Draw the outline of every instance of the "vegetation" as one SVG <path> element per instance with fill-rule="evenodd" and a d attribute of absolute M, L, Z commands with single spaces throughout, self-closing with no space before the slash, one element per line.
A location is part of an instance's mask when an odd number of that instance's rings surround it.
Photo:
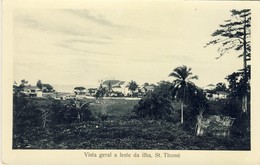
<path fill-rule="evenodd" d="M 181 123 L 184 123 L 183 116 L 184 103 L 188 103 L 189 98 L 191 94 L 192 93 L 196 91 L 194 89 L 196 88 L 195 84 L 190 81 L 190 80 L 194 79 L 198 79 L 198 76 L 193 76 L 191 70 L 191 69 L 184 65 L 185 66 L 181 66 L 174 69 L 173 72 L 168 76 L 171 76 L 175 78 L 175 79 L 173 82 L 172 95 L 174 99 L 176 98 L 181 104 Z"/>
<path fill-rule="evenodd" d="M 231 19 L 225 20 L 224 24 L 219 25 L 219 29 L 216 30 L 211 36 L 215 38 L 212 41 L 208 42 L 206 46 L 211 45 L 220 45 L 218 50 L 220 53 L 220 57 L 225 54 L 233 50 L 239 52 L 239 57 L 243 57 L 243 69 L 238 71 L 234 72 L 226 77 L 226 78 L 229 83 L 229 89 L 230 93 L 228 102 L 227 106 L 231 109 L 232 115 L 236 117 L 238 122 L 242 123 L 239 126 L 241 131 L 249 137 L 250 137 L 250 91 L 251 65 L 247 63 L 251 60 L 251 9 L 244 9 L 242 10 L 231 10 Z M 241 106 L 241 108 L 237 108 L 237 106 Z"/>
<path fill-rule="evenodd" d="M 86 111 L 85 118 L 79 122 L 77 118 L 78 112 L 74 105 L 74 100 L 60 100 L 42 99 L 26 98 L 20 97 L 15 99 L 15 107 L 14 112 L 16 117 L 22 108 L 24 112 L 14 119 L 13 148 L 16 149 L 160 149 L 183 150 L 250 150 L 250 142 L 247 136 L 242 135 L 239 128 L 234 128 L 230 137 L 196 136 L 194 132 L 195 124 L 191 125 L 192 129 L 189 129 L 184 125 L 179 124 L 179 120 L 173 121 L 166 119 L 153 119 L 149 118 L 145 119 L 137 119 L 132 111 L 133 107 L 137 104 L 137 101 L 131 100 L 101 100 L 99 104 L 86 99 L 85 101 L 93 104 L 87 105 L 89 111 Z M 36 109 L 40 108 L 49 109 L 46 125 L 43 128 L 42 121 L 41 111 Z M 222 104 L 211 104 L 209 111 L 212 111 Z M 178 112 L 179 105 L 175 101 L 173 111 Z"/>
<path fill-rule="evenodd" d="M 144 98 L 140 100 L 138 104 L 135 108 L 134 111 L 139 118 L 159 119 L 164 119 L 169 116 L 172 112 L 172 109 L 171 100 L 164 97 L 163 96 L 161 93 L 153 92 L 148 92 L 148 93 Z"/>
<path fill-rule="evenodd" d="M 225 24 L 223 24 L 219 25 L 219 29 L 218 29 L 211 35 L 217 39 L 215 39 L 209 42 L 206 46 L 211 45 L 220 44 L 220 46 L 218 50 L 220 53 L 220 57 L 225 54 L 232 50 L 238 51 L 242 51 L 242 53 L 237 57 L 243 57 L 244 68 L 243 69 L 244 74 L 241 83 L 243 83 L 244 89 L 245 90 L 241 91 L 243 93 L 242 102 L 243 102 L 242 107 L 243 112 L 248 112 L 249 106 L 248 100 L 249 94 L 247 87 L 250 79 L 248 73 L 248 69 L 251 66 L 246 63 L 251 60 L 251 28 L 250 30 L 251 24 L 251 10 L 249 9 L 244 9 L 242 10 L 231 10 L 231 14 L 232 18 L 233 19 L 225 20 Z"/>
<path fill-rule="evenodd" d="M 136 82 L 132 80 L 128 85 L 128 87 L 132 94 L 131 93 L 132 97 L 134 92 L 138 87 L 138 86 Z"/>
<path fill-rule="evenodd" d="M 168 75 L 175 78 L 173 82 L 165 81 L 160 82 L 153 88 L 146 91 L 140 101 L 134 100 L 134 98 L 122 99 L 99 99 L 105 96 L 110 96 L 112 91 L 112 86 L 110 82 L 104 88 L 101 83 L 96 93 L 96 100 L 92 100 L 84 99 L 56 100 L 49 98 L 32 98 L 21 95 L 20 90 L 29 83 L 23 79 L 19 87 L 14 87 L 13 106 L 13 148 L 16 149 L 160 149 L 183 150 L 250 150 L 250 114 L 248 110 L 250 107 L 250 94 L 250 67 L 247 63 L 251 56 L 250 37 L 250 27 L 251 15 L 250 10 L 231 10 L 232 16 L 235 20 L 226 20 L 224 25 L 220 25 L 220 29 L 217 30 L 211 35 L 218 38 L 208 43 L 207 45 L 221 44 L 219 51 L 221 56 L 233 49 L 238 51 L 243 49 L 244 68 L 227 76 L 228 87 L 223 83 L 218 83 L 213 92 L 229 92 L 229 97 L 226 99 L 214 100 L 208 100 L 205 95 L 205 92 L 194 84 L 192 80 L 198 79 L 198 76 L 194 76 L 190 68 L 184 65 L 176 68 Z M 212 134 L 206 134 L 202 136 L 196 136 L 199 132 L 195 132 L 197 124 L 202 124 L 203 121 L 208 124 L 209 132 L 213 132 L 220 129 L 213 126 L 222 123 L 217 118 L 226 118 L 234 120 L 234 124 L 228 132 L 231 135 L 225 137 Z M 138 87 L 136 81 L 131 81 L 128 86 L 133 96 Z M 39 87 L 46 85 L 39 80 L 36 85 Z M 74 89 L 77 90 L 86 90 L 82 86 Z M 150 86 L 146 82 L 143 86 Z M 207 120 L 214 118 L 214 120 Z"/>

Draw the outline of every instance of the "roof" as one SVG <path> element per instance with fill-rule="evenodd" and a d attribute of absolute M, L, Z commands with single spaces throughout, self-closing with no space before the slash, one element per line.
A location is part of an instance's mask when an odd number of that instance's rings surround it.
<path fill-rule="evenodd" d="M 102 85 L 106 85 L 107 86 L 110 82 L 111 86 L 113 86 L 119 83 L 121 81 L 119 80 L 107 80 L 103 82 Z"/>
<path fill-rule="evenodd" d="M 212 84 L 208 84 L 210 85 L 206 85 L 209 86 L 214 87 L 216 85 Z"/>
<path fill-rule="evenodd" d="M 111 88 L 121 88 L 121 86 L 120 85 L 116 85 Z"/>
<path fill-rule="evenodd" d="M 117 84 L 119 85 L 123 85 L 125 82 L 126 81 L 121 81 Z"/>
<path fill-rule="evenodd" d="M 154 88 L 155 87 L 150 85 L 148 86 L 143 87 L 148 90 L 153 90 Z"/>

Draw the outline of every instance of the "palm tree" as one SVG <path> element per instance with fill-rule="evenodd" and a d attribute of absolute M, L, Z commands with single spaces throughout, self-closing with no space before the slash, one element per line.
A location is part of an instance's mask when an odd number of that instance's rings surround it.
<path fill-rule="evenodd" d="M 173 80 L 172 94 L 173 98 L 176 98 L 179 102 L 180 100 L 181 108 L 181 123 L 183 123 L 183 109 L 184 103 L 186 103 L 188 102 L 189 94 L 192 92 L 194 92 L 195 86 L 195 84 L 189 80 L 196 79 L 198 79 L 198 76 L 193 76 L 193 73 L 191 72 L 191 68 L 186 67 L 188 66 L 183 65 L 176 68 L 168 75 L 175 78 L 174 82 Z"/>
<path fill-rule="evenodd" d="M 111 96 L 111 92 L 113 91 L 111 83 L 109 81 L 107 88 L 108 92 L 107 90 L 109 96 Z"/>
<path fill-rule="evenodd" d="M 138 88 L 138 84 L 134 81 L 133 80 L 128 84 L 128 88 L 131 92 L 133 98 L 133 95 L 134 91 Z"/>

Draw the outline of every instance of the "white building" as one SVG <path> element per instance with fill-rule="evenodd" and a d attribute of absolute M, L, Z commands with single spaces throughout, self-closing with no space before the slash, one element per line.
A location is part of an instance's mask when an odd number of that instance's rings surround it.
<path fill-rule="evenodd" d="M 22 89 L 21 93 L 25 94 L 27 96 L 38 97 L 42 97 L 42 93 L 41 89 L 37 88 L 39 87 L 33 86 L 26 86 Z"/>

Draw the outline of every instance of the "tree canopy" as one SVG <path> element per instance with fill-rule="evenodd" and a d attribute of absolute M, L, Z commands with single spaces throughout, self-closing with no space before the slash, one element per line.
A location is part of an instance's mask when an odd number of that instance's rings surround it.
<path fill-rule="evenodd" d="M 172 91 L 172 95 L 174 99 L 176 98 L 181 104 L 181 123 L 183 123 L 183 104 L 188 102 L 189 99 L 191 95 L 191 93 L 194 93 L 196 88 L 195 84 L 190 80 L 194 79 L 198 79 L 198 76 L 194 76 L 192 72 L 191 73 L 191 68 L 186 67 L 188 66 L 183 65 L 176 68 L 168 75 L 175 78 L 175 79 L 173 82 Z"/>
<path fill-rule="evenodd" d="M 251 10 L 249 9 L 245 9 L 241 10 L 231 10 L 231 19 L 226 20 L 225 19 L 224 24 L 220 24 L 218 29 L 210 35 L 215 38 L 214 39 L 207 43 L 206 46 L 213 45 L 219 45 L 218 52 L 219 50 L 220 56 L 216 58 L 218 58 L 225 54 L 225 53 L 229 53 L 230 50 L 241 51 L 242 51 L 240 55 L 237 57 L 243 57 L 244 54 L 243 49 L 245 52 L 246 61 L 251 59 L 251 28 L 250 30 L 251 24 Z"/>

